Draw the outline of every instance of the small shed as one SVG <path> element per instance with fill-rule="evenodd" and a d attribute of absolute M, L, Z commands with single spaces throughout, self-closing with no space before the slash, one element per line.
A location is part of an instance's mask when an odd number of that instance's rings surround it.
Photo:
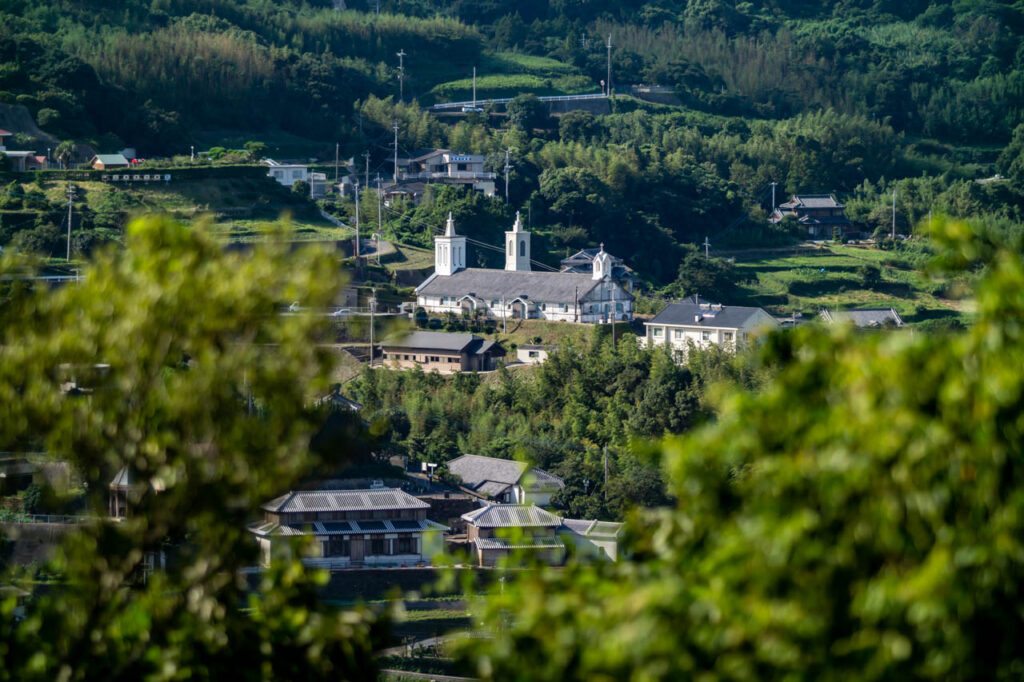
<path fill-rule="evenodd" d="M 90 167 L 97 170 L 104 170 L 130 167 L 130 162 L 123 155 L 119 154 L 99 154 L 93 157 L 89 163 Z"/>

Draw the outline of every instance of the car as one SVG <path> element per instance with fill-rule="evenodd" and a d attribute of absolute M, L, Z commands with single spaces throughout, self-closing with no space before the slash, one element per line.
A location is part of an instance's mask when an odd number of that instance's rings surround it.
<path fill-rule="evenodd" d="M 482 107 L 474 106 L 463 106 L 461 110 L 464 113 L 484 113 L 484 109 Z"/>
<path fill-rule="evenodd" d="M 335 317 L 339 317 L 346 316 L 351 314 L 351 310 L 347 308 L 340 308 L 330 313 L 330 316 Z"/>

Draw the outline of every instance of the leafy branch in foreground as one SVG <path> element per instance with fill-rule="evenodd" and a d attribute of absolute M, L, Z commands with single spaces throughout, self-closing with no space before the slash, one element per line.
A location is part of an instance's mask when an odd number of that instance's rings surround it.
<path fill-rule="evenodd" d="M 978 321 L 969 331 L 947 335 L 869 334 L 808 328 L 770 338 L 764 360 L 781 365 L 776 379 L 759 392 L 733 391 L 721 397 L 718 421 L 684 438 L 666 440 L 663 453 L 677 507 L 640 517 L 632 530 L 633 562 L 517 575 L 486 600 L 480 622 L 493 636 L 463 642 L 460 653 L 485 680 L 809 680 L 1014 679 L 1023 672 L 1021 587 L 1024 583 L 1024 328 L 1024 265 L 1019 244 L 1003 244 L 961 222 L 941 222 L 933 236 L 945 252 L 944 265 L 960 269 L 987 264 L 977 289 Z"/>
<path fill-rule="evenodd" d="M 53 456 L 67 458 L 88 483 L 97 507 L 103 508 L 107 482 L 124 466 L 136 482 L 128 520 L 85 525 L 64 545 L 58 567 L 64 582 L 35 599 L 24 622 L 13 623 L 10 600 L 0 606 L 0 680 L 158 680 L 369 679 L 375 675 L 370 651 L 379 631 L 372 616 L 360 610 L 342 614 L 319 603 L 315 590 L 322 577 L 288 561 L 263 578 L 259 591 L 251 595 L 238 569 L 257 563 L 256 549 L 244 526 L 257 505 L 297 482 L 318 463 L 309 452 L 310 436 L 318 425 L 308 399 L 326 388 L 330 358 L 317 345 L 321 322 L 307 316 L 279 316 L 279 302 L 297 300 L 313 308 L 328 305 L 340 284 L 336 263 L 326 252 L 307 249 L 291 253 L 283 242 L 245 253 L 226 253 L 202 228 L 189 229 L 162 218 L 147 218 L 130 224 L 124 251 L 106 250 L 84 271 L 83 283 L 53 291 L 12 287 L 5 291 L 0 316 L 0 444 L 40 441 Z M 147 554 L 168 546 L 176 547 L 164 569 L 143 582 L 138 576 Z M 64 390 L 73 375 L 78 385 L 75 391 Z M 0 271 L 16 267 L 9 256 Z"/>

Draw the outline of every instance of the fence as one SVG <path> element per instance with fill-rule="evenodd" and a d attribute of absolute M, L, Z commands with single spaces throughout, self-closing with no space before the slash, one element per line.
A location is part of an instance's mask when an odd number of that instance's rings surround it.
<path fill-rule="evenodd" d="M 466 101 L 434 104 L 431 109 L 457 108 L 467 106 L 482 106 L 490 104 L 502 104 L 510 102 L 514 98 L 496 98 L 492 99 L 482 99 L 474 101 Z M 582 100 L 603 99 L 607 97 L 604 93 L 592 93 L 591 94 L 546 96 L 542 96 L 538 98 L 540 101 L 549 102 Z"/>
<path fill-rule="evenodd" d="M 75 525 L 100 520 L 100 517 L 80 515 L 46 515 L 0 512 L 0 522 L 5 523 L 23 523 L 27 524 L 36 523 L 63 524 Z"/>

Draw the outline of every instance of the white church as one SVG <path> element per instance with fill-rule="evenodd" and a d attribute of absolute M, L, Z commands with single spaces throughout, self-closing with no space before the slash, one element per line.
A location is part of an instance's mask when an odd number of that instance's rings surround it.
<path fill-rule="evenodd" d="M 417 305 L 432 313 L 483 311 L 485 315 L 511 319 L 540 319 L 586 323 L 600 323 L 632 320 L 634 296 L 612 279 L 613 260 L 602 248 L 594 258 L 591 274 L 531 271 L 530 259 L 530 233 L 524 230 L 518 213 L 512 230 L 505 233 L 505 266 L 504 270 L 466 267 L 467 238 L 456 234 L 453 217 L 449 215 L 444 235 L 435 237 L 435 272 L 416 288 Z"/>

